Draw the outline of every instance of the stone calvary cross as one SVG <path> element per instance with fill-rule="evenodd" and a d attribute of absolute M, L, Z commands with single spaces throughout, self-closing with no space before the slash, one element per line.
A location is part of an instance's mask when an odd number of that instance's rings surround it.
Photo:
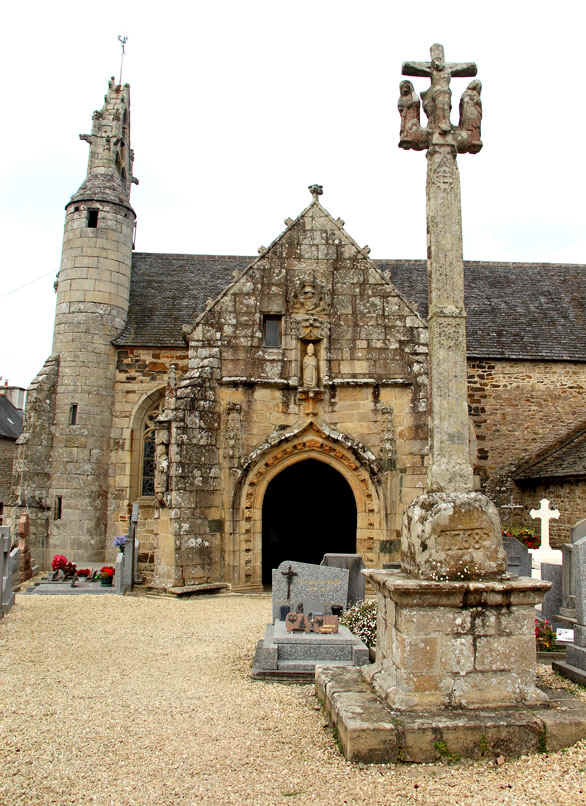
<path fill-rule="evenodd" d="M 469 455 L 469 424 L 467 402 L 466 325 L 464 302 L 464 269 L 463 265 L 460 184 L 456 158 L 458 152 L 477 153 L 482 146 L 480 138 L 481 106 L 480 99 L 481 83 L 473 81 L 461 96 L 459 127 L 454 127 L 450 122 L 451 100 L 450 80 L 452 76 L 476 76 L 477 69 L 474 63 L 453 64 L 445 62 L 443 46 L 436 44 L 431 47 L 431 62 L 405 62 L 402 69 L 403 75 L 431 77 L 431 86 L 422 95 L 424 110 L 428 119 L 428 128 L 420 126 L 420 101 L 410 81 L 401 81 L 398 106 L 401 116 L 400 148 L 427 151 L 427 192 L 426 196 L 428 255 L 430 369 L 431 383 L 431 462 L 428 475 L 427 487 L 430 492 L 464 492 L 473 490 L 473 472 Z"/>

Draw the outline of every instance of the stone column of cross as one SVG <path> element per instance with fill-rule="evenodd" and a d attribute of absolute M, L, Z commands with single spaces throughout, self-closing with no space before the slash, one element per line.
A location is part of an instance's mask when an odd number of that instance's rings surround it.
<path fill-rule="evenodd" d="M 431 463 L 428 474 L 428 491 L 453 492 L 466 492 L 473 490 L 473 471 L 469 456 L 469 428 L 467 394 L 467 373 L 460 184 L 456 158 L 458 151 L 477 152 L 480 148 L 480 82 L 473 82 L 462 96 L 459 127 L 452 126 L 450 119 L 451 99 L 450 82 L 451 76 L 475 76 L 477 71 L 474 63 L 446 64 L 442 45 L 432 45 L 430 62 L 407 62 L 403 64 L 403 75 L 431 77 L 431 87 L 422 94 L 428 127 L 423 129 L 419 124 L 419 100 L 410 81 L 402 81 L 399 103 L 401 114 L 401 148 L 427 151 L 427 217 L 429 312 L 429 332 L 431 419 Z"/>

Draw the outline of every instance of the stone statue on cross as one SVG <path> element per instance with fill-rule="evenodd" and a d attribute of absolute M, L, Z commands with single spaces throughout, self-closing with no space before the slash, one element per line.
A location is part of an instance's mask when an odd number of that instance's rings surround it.
<path fill-rule="evenodd" d="M 443 45 L 435 44 L 430 48 L 431 62 L 404 62 L 402 69 L 403 75 L 410 76 L 429 77 L 432 85 L 421 94 L 424 110 L 428 119 L 428 128 L 422 128 L 419 124 L 419 100 L 410 81 L 402 81 L 400 87 L 399 109 L 402 119 L 399 147 L 406 149 L 421 150 L 433 144 L 438 136 L 449 136 L 451 144 L 455 145 L 458 152 L 477 153 L 482 147 L 480 136 L 480 128 L 482 113 L 482 106 L 480 101 L 481 85 L 479 81 L 472 81 L 463 94 L 460 104 L 460 119 L 458 128 L 451 125 L 450 116 L 452 106 L 450 83 L 452 77 L 476 76 L 477 70 L 475 63 L 445 63 Z"/>

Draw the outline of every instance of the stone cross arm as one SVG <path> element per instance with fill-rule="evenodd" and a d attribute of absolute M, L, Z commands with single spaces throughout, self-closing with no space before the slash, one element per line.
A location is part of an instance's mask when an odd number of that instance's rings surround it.
<path fill-rule="evenodd" d="M 447 63 L 442 68 L 452 77 L 473 77 L 477 75 L 477 67 L 475 63 Z M 430 77 L 432 74 L 432 62 L 404 62 L 402 66 L 402 75 L 421 77 Z"/>

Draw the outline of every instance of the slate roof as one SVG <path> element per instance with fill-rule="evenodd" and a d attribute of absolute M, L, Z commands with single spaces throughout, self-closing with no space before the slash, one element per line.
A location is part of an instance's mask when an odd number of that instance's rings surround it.
<path fill-rule="evenodd" d="M 17 409 L 5 395 L 0 394 L 0 437 L 16 440 L 21 435 L 23 424 L 23 414 L 21 410 Z"/>
<path fill-rule="evenodd" d="M 513 473 L 513 478 L 520 480 L 530 480 L 542 478 L 577 476 L 586 476 L 586 424 L 582 423 L 578 428 L 541 452 L 530 460 L 518 466 L 517 470 Z"/>
<path fill-rule="evenodd" d="M 468 357 L 491 358 L 586 361 L 586 265 L 480 262 L 465 262 L 465 291 L 467 314 Z M 191 323 L 204 310 L 207 300 L 216 296 L 233 280 L 233 271 L 243 271 L 255 258 L 248 256 L 225 256 L 134 253 L 128 319 L 125 327 L 114 343 L 118 346 L 150 346 L 185 347 L 181 325 Z M 378 267 L 407 299 L 416 305 L 421 315 L 427 317 L 427 282 L 425 262 L 412 260 L 373 260 Z"/>

